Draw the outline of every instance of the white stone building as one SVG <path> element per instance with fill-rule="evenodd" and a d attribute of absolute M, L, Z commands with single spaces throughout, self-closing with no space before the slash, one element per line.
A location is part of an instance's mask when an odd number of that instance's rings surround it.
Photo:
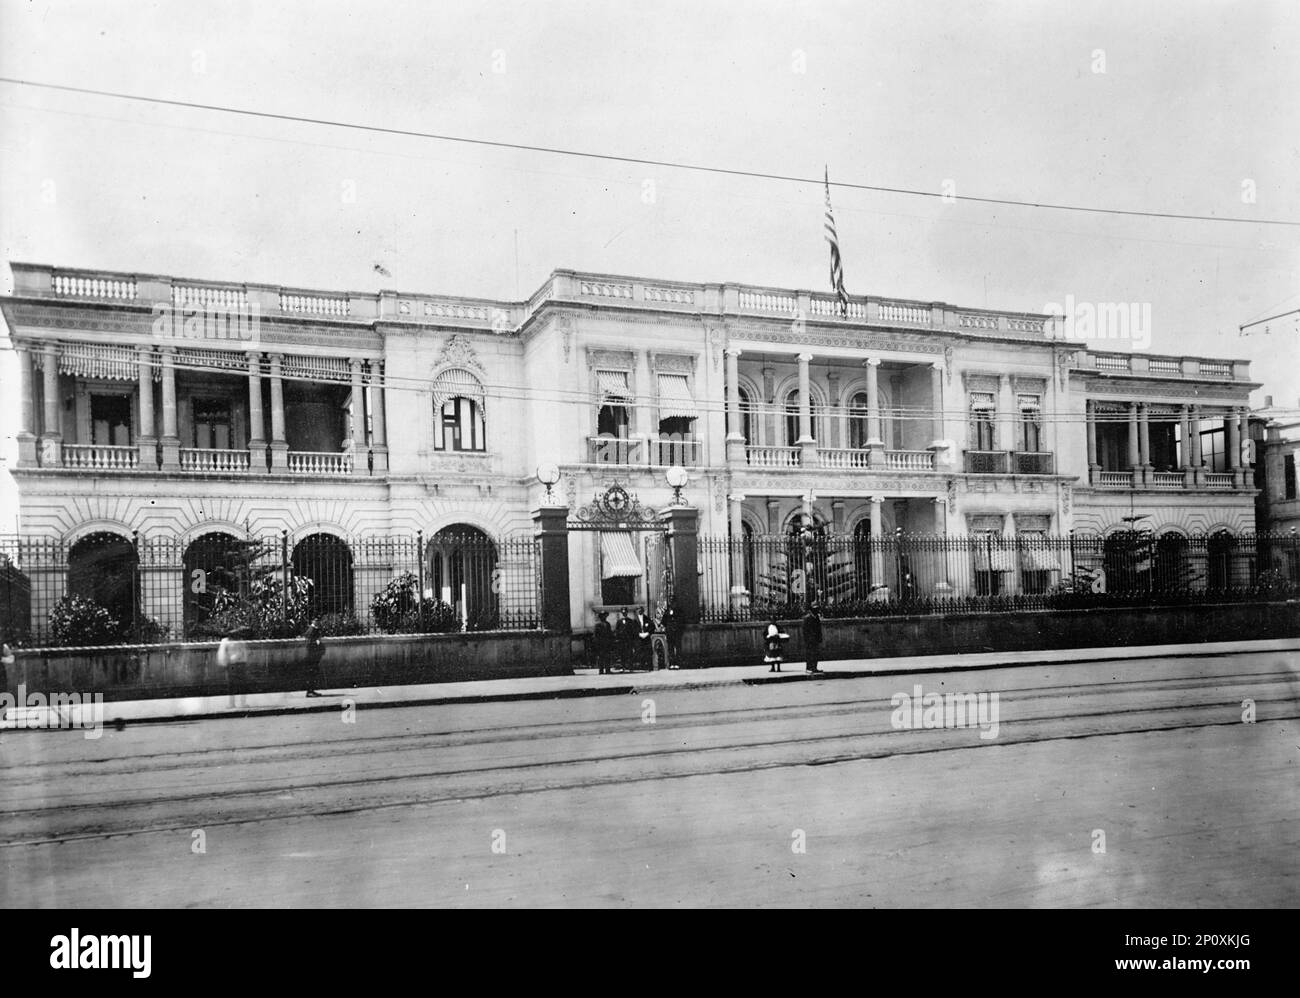
<path fill-rule="evenodd" d="M 1239 445 L 1252 388 L 1246 361 L 1106 352 L 1063 338 L 1050 316 L 870 297 L 851 299 L 844 315 L 832 295 L 730 284 L 697 284 L 555 271 L 527 302 L 500 302 L 424 294 L 315 291 L 13 263 L 15 293 L 0 302 L 19 361 L 19 383 L 5 390 L 20 406 L 16 480 L 22 536 L 72 543 L 91 534 L 175 535 L 185 547 L 205 535 L 285 532 L 289 543 L 324 534 L 353 548 L 366 537 L 473 527 L 492 537 L 528 530 L 544 492 L 534 471 L 551 463 L 560 469 L 559 495 L 575 509 L 615 483 L 657 508 L 672 500 L 666 468 L 682 464 L 690 475 L 683 492 L 706 535 L 782 534 L 807 515 L 840 535 L 1108 533 L 1138 514 L 1157 533 L 1249 532 L 1254 526 L 1254 488 Z M 648 550 L 589 533 L 571 537 L 573 623 L 585 627 L 597 605 L 645 601 Z M 38 614 L 67 582 L 56 573 L 32 602 Z M 350 602 L 362 614 L 369 597 L 358 582 Z"/>

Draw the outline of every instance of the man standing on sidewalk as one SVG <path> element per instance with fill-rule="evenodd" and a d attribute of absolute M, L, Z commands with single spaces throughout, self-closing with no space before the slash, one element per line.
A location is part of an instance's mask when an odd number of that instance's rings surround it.
<path fill-rule="evenodd" d="M 321 663 L 325 651 L 319 626 L 319 618 L 313 618 L 303 635 L 306 647 L 306 682 L 307 688 L 306 697 L 321 697 L 321 693 L 317 691 L 317 686 L 324 686 L 324 678 Z"/>
<path fill-rule="evenodd" d="M 809 604 L 808 611 L 803 619 L 802 626 L 803 639 L 806 661 L 806 670 L 810 673 L 816 673 L 820 671 L 818 666 L 823 638 L 822 625 L 817 602 Z"/>

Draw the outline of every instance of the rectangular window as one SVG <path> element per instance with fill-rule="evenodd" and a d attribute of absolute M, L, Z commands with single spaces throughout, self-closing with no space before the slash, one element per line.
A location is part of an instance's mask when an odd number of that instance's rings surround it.
<path fill-rule="evenodd" d="M 1200 432 L 1202 463 L 1210 472 L 1223 472 L 1227 471 L 1225 440 L 1225 430 L 1221 427 L 1215 429 Z"/>
<path fill-rule="evenodd" d="M 228 400 L 220 399 L 196 399 L 192 401 L 194 447 L 202 449 L 228 449 L 232 448 L 231 429 L 231 408 Z"/>
<path fill-rule="evenodd" d="M 1284 468 L 1285 498 L 1289 500 L 1297 498 L 1297 485 L 1295 453 L 1285 455 Z"/>
<path fill-rule="evenodd" d="M 970 392 L 971 436 L 971 449 L 977 451 L 993 451 L 996 443 L 994 429 L 995 405 L 993 392 Z"/>
<path fill-rule="evenodd" d="M 1021 417 L 1020 424 L 1020 438 L 1019 442 L 1021 451 L 1029 453 L 1037 453 L 1042 451 L 1042 434 L 1041 401 L 1038 395 L 1022 395 L 1018 398 Z"/>
<path fill-rule="evenodd" d="M 470 451 L 482 451 L 486 449 L 482 411 L 475 400 L 463 397 L 455 397 L 444 402 L 435 421 L 434 434 L 435 450 Z"/>
<path fill-rule="evenodd" d="M 92 444 L 126 446 L 131 444 L 131 398 L 126 395 L 90 395 L 90 410 L 92 429 Z"/>

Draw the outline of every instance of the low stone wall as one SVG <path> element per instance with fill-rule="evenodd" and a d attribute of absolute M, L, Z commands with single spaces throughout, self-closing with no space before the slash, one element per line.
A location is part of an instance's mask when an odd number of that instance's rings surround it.
<path fill-rule="evenodd" d="M 217 643 L 117 647 L 96 649 L 40 649 L 17 651 L 15 665 L 9 669 L 5 685 L 11 693 L 22 683 L 27 691 L 103 693 L 105 701 L 168 697 L 224 695 L 237 689 L 246 692 L 294 691 L 304 689 L 305 645 L 299 640 L 247 641 L 248 659 L 242 675 L 230 676 L 216 662 Z M 532 632 L 476 632 L 461 634 L 326 638 L 323 667 L 326 688 L 405 685 L 544 675 L 568 675 L 571 671 L 568 637 Z"/>
<path fill-rule="evenodd" d="M 1009 614 L 967 614 L 841 619 L 823 619 L 822 661 L 1027 650 L 1152 645 L 1300 637 L 1300 603 L 1241 603 L 1170 607 L 1108 608 L 1050 611 L 1028 611 Z M 715 666 L 762 663 L 766 623 L 708 624 L 683 639 L 683 653 L 694 664 Z M 786 661 L 804 661 L 801 621 L 780 621 L 784 631 L 790 635 L 785 652 Z"/>

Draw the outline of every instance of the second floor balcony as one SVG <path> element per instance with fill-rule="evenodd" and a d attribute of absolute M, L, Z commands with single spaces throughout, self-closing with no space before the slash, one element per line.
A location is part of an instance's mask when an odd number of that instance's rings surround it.
<path fill-rule="evenodd" d="M 589 463 L 631 466 L 666 467 L 674 466 L 699 467 L 703 462 L 703 448 L 700 440 L 677 434 L 663 436 L 655 435 L 647 439 L 636 437 L 625 437 L 607 433 L 587 437 L 587 459 Z"/>
<path fill-rule="evenodd" d="M 1052 452 L 1030 451 L 994 451 L 966 450 L 964 469 L 967 473 L 978 474 L 1055 475 L 1055 456 Z"/>

